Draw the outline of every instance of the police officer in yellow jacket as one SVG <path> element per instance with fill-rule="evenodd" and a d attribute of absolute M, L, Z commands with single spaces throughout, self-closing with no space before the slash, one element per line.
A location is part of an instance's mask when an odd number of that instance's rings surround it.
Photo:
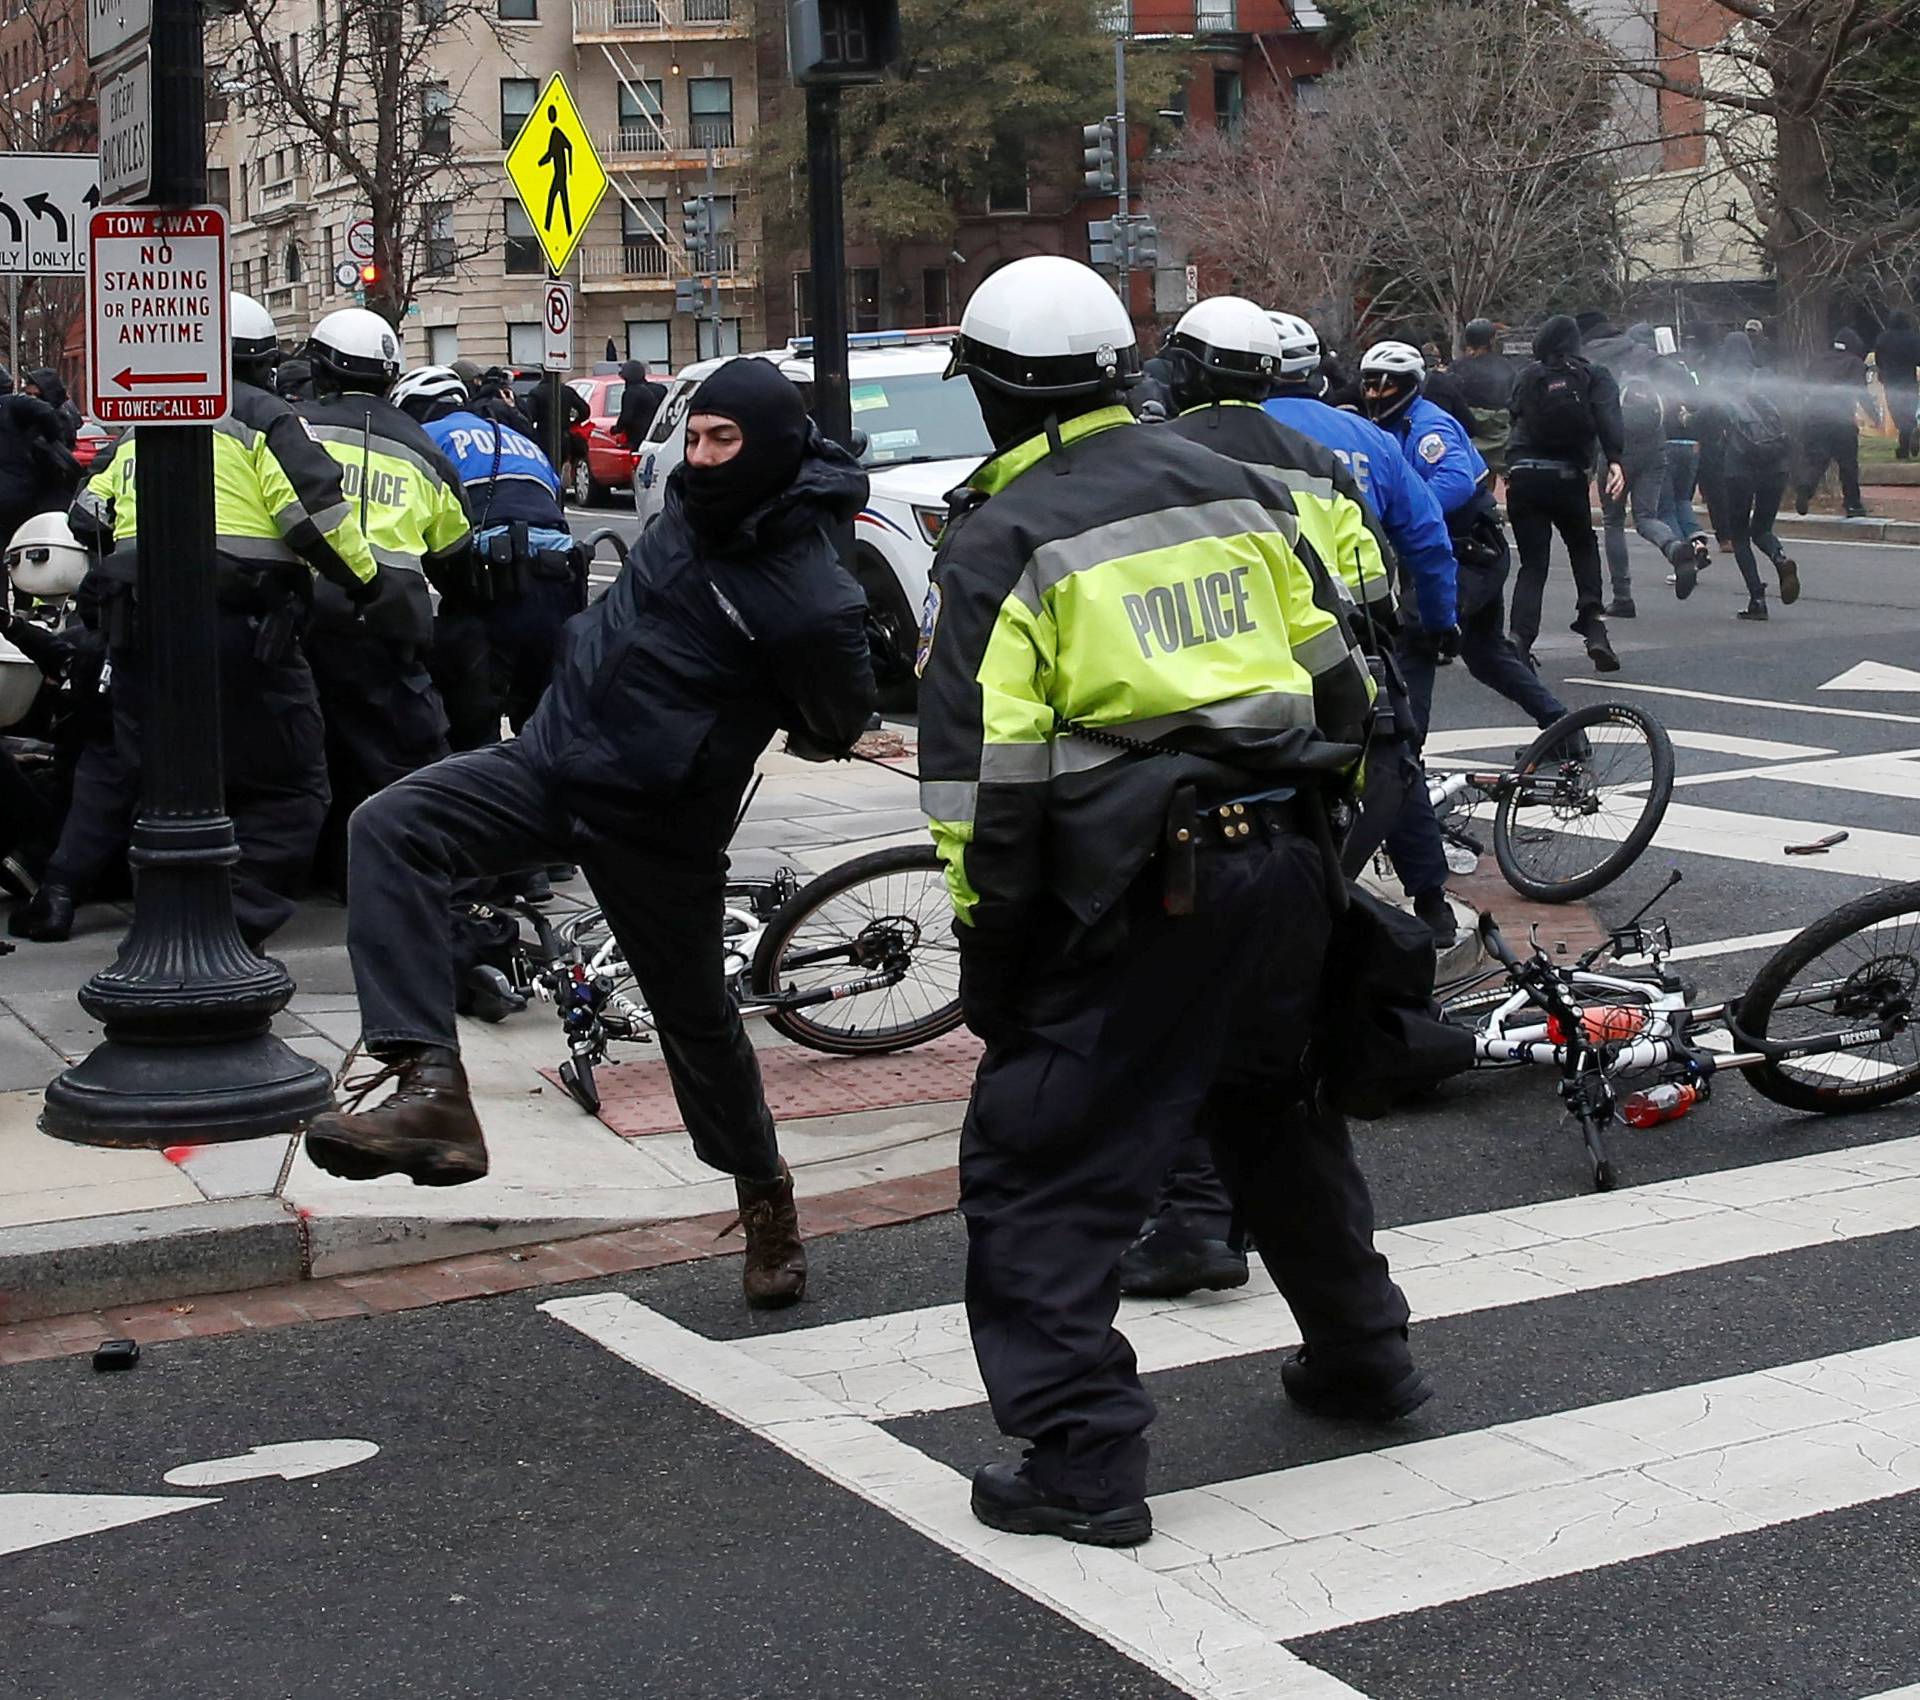
<path fill-rule="evenodd" d="M 1001 1430 L 1030 1443 L 1025 1463 L 984 1466 L 973 1478 L 974 1514 L 995 1528 L 1125 1546 L 1150 1535 L 1144 1431 L 1155 1414 L 1115 1320 L 1119 1267 L 1183 1128 L 1197 1118 L 1212 1139 L 1237 1210 L 1330 1369 L 1405 1377 L 1407 1307 L 1371 1242 L 1370 1206 L 1349 1152 L 1301 1151 L 1289 1137 L 1289 1108 L 1307 1088 L 1305 1048 L 1339 885 L 1322 798 L 1356 767 L 1372 689 L 1325 574 L 1294 550 L 1299 522 L 1284 484 L 1157 428 L 1136 425 L 1121 398 L 1140 370 L 1131 322 L 1106 283 L 1076 261 L 1037 256 L 1009 264 L 976 291 L 963 319 L 951 371 L 971 380 L 997 450 L 957 496 L 937 557 L 921 635 L 922 801 L 949 874 L 967 1020 L 987 1043 L 962 1135 L 960 1202 L 970 1236 L 966 1298 L 976 1357 Z"/>
<path fill-rule="evenodd" d="M 230 297 L 235 379 L 230 413 L 214 430 L 215 560 L 220 627 L 220 696 L 226 799 L 241 854 L 235 873 L 235 911 L 243 937 L 257 946 L 286 919 L 306 881 L 328 796 L 315 685 L 299 640 L 306 611 L 318 585 L 349 607 L 378 600 L 383 582 L 334 465 L 286 404 L 268 390 L 279 345 L 273 319 L 258 302 L 237 292 Z M 111 586 L 104 621 L 109 635 L 116 755 L 127 774 L 137 775 L 145 684 L 135 633 L 137 577 L 136 428 L 104 454 L 73 504 L 69 522 L 101 556 L 100 575 Z M 53 859 L 66 872 L 121 841 L 135 801 L 130 789 L 117 799 L 120 821 L 93 818 L 117 805 L 102 789 L 88 791 L 95 803 L 71 815 L 62 839 L 74 854 Z M 72 904 L 103 863 L 55 887 L 70 929 Z"/>
<path fill-rule="evenodd" d="M 362 612 L 322 590 L 317 596 L 308 645 L 327 725 L 327 761 L 334 796 L 321 853 L 322 877 L 344 893 L 345 820 L 364 797 L 448 754 L 448 720 L 428 668 L 434 633 L 430 581 L 464 584 L 472 533 L 457 472 L 417 422 L 386 398 L 400 371 L 400 343 L 391 325 L 367 309 L 350 307 L 328 314 L 316 325 L 304 351 L 312 367 L 314 395 L 298 406 L 312 433 L 339 467 L 343 484 L 383 573 L 384 593 Z"/>

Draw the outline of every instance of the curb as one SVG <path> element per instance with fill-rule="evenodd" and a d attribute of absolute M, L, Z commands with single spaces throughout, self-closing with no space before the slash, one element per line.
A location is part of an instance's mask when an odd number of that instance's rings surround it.
<path fill-rule="evenodd" d="M 1799 516 L 1788 513 L 1776 517 L 1774 533 L 1777 537 L 1808 541 L 1870 543 L 1920 547 L 1920 521 L 1878 518 L 1854 519 L 1824 515 Z M 1591 515 L 1596 532 L 1603 528 L 1603 515 L 1596 508 Z"/>
<path fill-rule="evenodd" d="M 0 1229 L 0 1324 L 139 1303 L 162 1296 L 179 1297 L 298 1281 L 306 1274 L 304 1234 L 294 1213 L 278 1200 L 255 1198 L 212 1202 Z"/>

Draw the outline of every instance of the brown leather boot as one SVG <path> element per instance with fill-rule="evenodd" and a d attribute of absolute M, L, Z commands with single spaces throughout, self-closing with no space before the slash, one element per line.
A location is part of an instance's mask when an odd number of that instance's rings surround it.
<path fill-rule="evenodd" d="M 362 1180 L 400 1172 L 421 1185 L 456 1185 L 480 1179 L 488 1173 L 489 1161 L 481 1128 L 470 1099 L 466 1077 L 457 1051 L 436 1047 L 421 1047 L 391 1056 L 375 1074 L 345 1083 L 353 1096 L 344 1110 L 326 1112 L 310 1122 L 306 1135 L 306 1153 L 318 1167 L 343 1179 Z M 398 1079 L 395 1092 L 371 1110 L 360 1112 L 358 1105 L 388 1079 Z"/>
<path fill-rule="evenodd" d="M 798 1223 L 793 1180 L 783 1161 L 779 1178 L 769 1183 L 735 1179 L 740 1218 L 747 1242 L 743 1273 L 743 1289 L 747 1304 L 755 1308 L 781 1308 L 799 1301 L 804 1295 L 808 1263 Z"/>

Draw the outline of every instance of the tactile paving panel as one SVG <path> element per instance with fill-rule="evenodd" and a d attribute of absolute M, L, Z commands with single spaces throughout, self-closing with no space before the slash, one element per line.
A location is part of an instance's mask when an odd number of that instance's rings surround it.
<path fill-rule="evenodd" d="M 786 1044 L 758 1051 L 767 1101 L 776 1121 L 966 1099 L 982 1049 L 979 1039 L 962 1030 L 912 1050 L 874 1057 L 837 1057 Z M 680 1130 L 684 1126 L 662 1060 L 654 1059 L 625 1062 L 595 1070 L 602 1101 L 600 1119 L 615 1132 L 630 1137 Z M 558 1074 L 545 1069 L 541 1072 L 558 1086 Z"/>

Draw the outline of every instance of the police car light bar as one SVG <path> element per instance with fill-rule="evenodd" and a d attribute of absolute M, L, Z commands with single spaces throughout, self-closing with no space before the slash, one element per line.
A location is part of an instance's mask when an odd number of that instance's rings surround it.
<path fill-rule="evenodd" d="M 948 341 L 958 334 L 957 325 L 860 333 L 853 333 L 847 338 L 849 349 L 911 346 L 922 343 Z M 789 353 L 795 356 L 808 356 L 813 351 L 814 338 L 807 336 L 790 338 L 786 346 Z"/>

